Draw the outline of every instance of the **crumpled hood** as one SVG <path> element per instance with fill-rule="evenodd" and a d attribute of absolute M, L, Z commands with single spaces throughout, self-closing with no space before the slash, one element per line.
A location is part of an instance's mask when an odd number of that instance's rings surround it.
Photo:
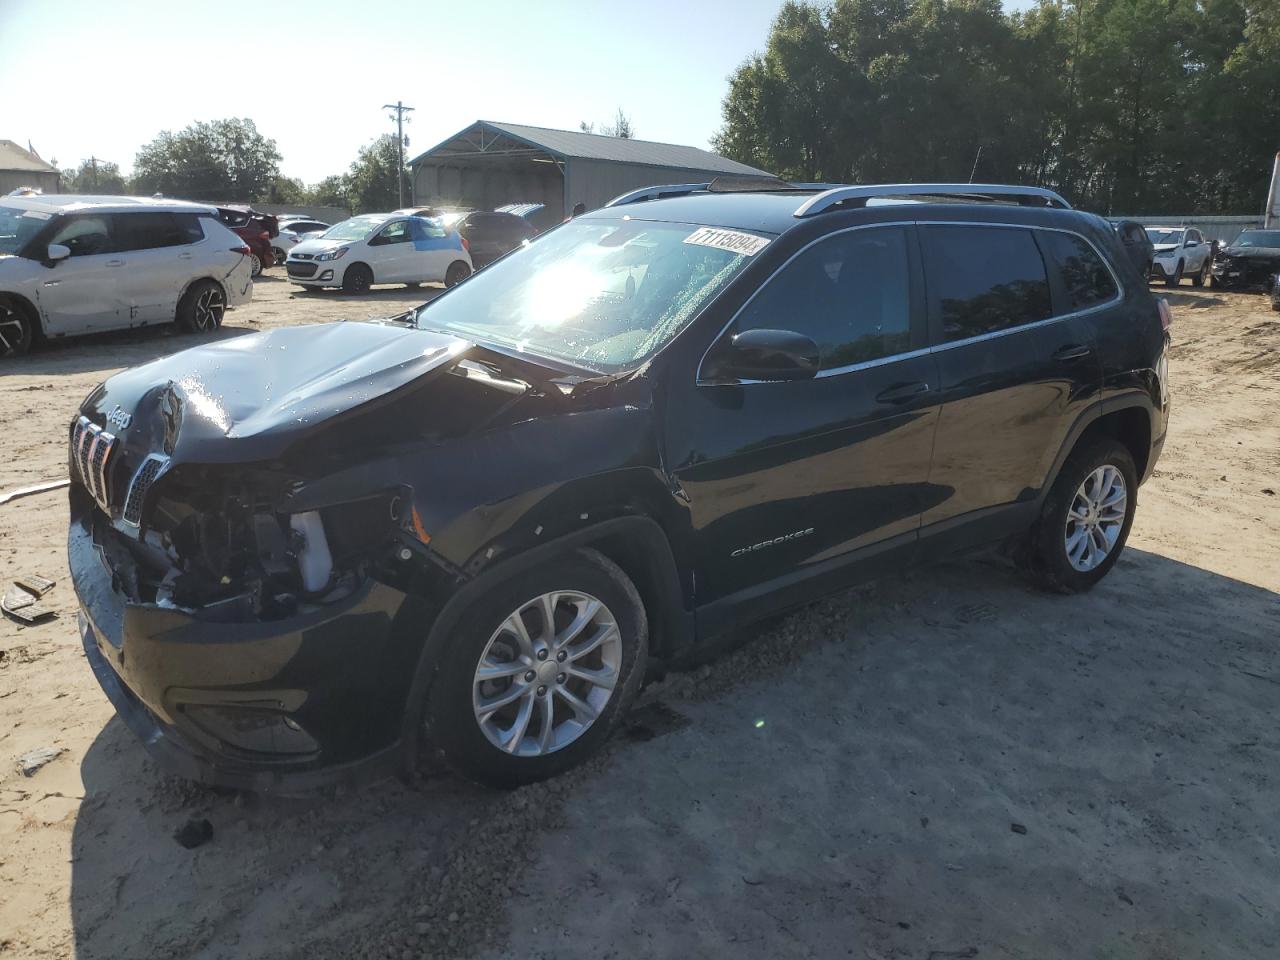
<path fill-rule="evenodd" d="M 1172 251 L 1178 248 L 1178 244 L 1169 244 L 1153 244 L 1154 250 L 1156 253 Z"/>
<path fill-rule="evenodd" d="M 1220 251 L 1220 255 L 1236 258 L 1280 259 L 1280 248 L 1253 246 L 1227 246 Z"/>
<path fill-rule="evenodd" d="M 323 422 L 388 396 L 453 361 L 472 344 L 450 335 L 393 325 L 345 322 L 321 325 L 290 327 L 220 341 L 162 358 L 111 377 L 87 398 L 81 412 L 119 437 L 129 449 L 167 453 L 178 461 L 211 463 L 269 460 Z"/>

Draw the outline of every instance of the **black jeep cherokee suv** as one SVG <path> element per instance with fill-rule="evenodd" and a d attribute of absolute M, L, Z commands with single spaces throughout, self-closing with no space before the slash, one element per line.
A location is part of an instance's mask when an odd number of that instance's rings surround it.
<path fill-rule="evenodd" d="M 106 693 L 147 747 L 178 774 L 258 790 L 288 788 L 411 761 L 423 736 L 469 777 L 507 787 L 555 774 L 598 750 L 654 666 L 682 659 L 729 629 L 892 569 L 984 544 L 1007 544 L 1043 584 L 1066 593 L 1088 589 L 1114 566 L 1167 431 L 1167 317 L 1105 220 L 1069 209 L 1058 195 L 1030 188 L 930 185 L 724 192 L 717 184 L 648 189 L 567 223 L 414 311 L 385 321 L 284 328 L 200 347 L 118 374 L 92 392 L 71 430 L 70 554 L 86 655 Z"/>

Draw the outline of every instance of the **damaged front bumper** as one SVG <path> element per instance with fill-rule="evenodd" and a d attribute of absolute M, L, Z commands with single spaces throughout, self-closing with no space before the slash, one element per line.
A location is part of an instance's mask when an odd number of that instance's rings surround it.
<path fill-rule="evenodd" d="M 81 608 L 80 627 L 86 655 L 96 677 L 122 718 L 166 771 L 191 779 L 235 788 L 280 792 L 299 790 L 397 765 L 402 721 L 415 650 L 395 624 L 407 595 L 375 579 L 368 579 L 344 599 L 272 621 L 220 622 L 202 617 L 201 612 L 130 601 L 120 592 L 96 536 L 110 535 L 86 516 L 71 522 L 68 545 L 69 566 Z"/>

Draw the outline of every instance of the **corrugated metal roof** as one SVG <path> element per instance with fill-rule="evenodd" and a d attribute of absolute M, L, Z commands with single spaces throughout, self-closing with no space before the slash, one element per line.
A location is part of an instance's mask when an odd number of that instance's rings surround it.
<path fill-rule="evenodd" d="M 459 138 L 481 129 L 506 135 L 563 158 L 580 158 L 740 175 L 761 175 L 765 172 L 696 147 L 507 123 L 481 120 L 415 158 L 415 164 Z"/>
<path fill-rule="evenodd" d="M 45 162 L 38 157 L 11 140 L 0 140 L 0 170 L 15 171 L 44 172 L 57 172 L 56 168 Z"/>

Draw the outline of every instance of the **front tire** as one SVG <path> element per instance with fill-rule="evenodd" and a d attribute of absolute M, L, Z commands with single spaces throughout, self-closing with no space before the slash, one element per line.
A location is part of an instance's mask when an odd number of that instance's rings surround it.
<path fill-rule="evenodd" d="M 361 263 L 352 263 L 344 272 L 342 284 L 343 291 L 347 293 L 365 293 L 371 288 L 373 281 L 373 274 L 369 267 Z"/>
<path fill-rule="evenodd" d="M 446 288 L 454 286 L 471 275 L 472 271 L 470 267 L 463 261 L 456 261 L 451 264 L 446 272 L 444 281 Z"/>
<path fill-rule="evenodd" d="M 226 308 L 226 298 L 223 290 L 219 284 L 211 280 L 201 280 L 192 285 L 180 301 L 176 313 L 175 322 L 180 329 L 193 333 L 210 333 L 221 327 Z"/>
<path fill-rule="evenodd" d="M 1039 520 L 1029 533 L 1025 544 L 1026 566 L 1033 578 L 1044 588 L 1058 593 L 1079 593 L 1091 589 L 1114 566 L 1125 545 L 1134 518 L 1138 480 L 1131 451 L 1114 438 L 1098 439 L 1072 452 L 1045 500 Z"/>
<path fill-rule="evenodd" d="M 273 255 L 277 265 L 282 264 L 287 260 L 287 254 L 282 249 L 277 247 L 278 248 L 273 248 Z"/>
<path fill-rule="evenodd" d="M 1174 274 L 1165 278 L 1165 282 L 1167 286 L 1175 286 L 1179 285 L 1183 275 L 1184 264 L 1180 260 L 1176 267 Z"/>
<path fill-rule="evenodd" d="M 0 296 L 0 359 L 22 356 L 28 352 L 36 337 L 37 327 L 29 311 L 19 303 Z"/>
<path fill-rule="evenodd" d="M 1201 269 L 1192 279 L 1192 284 L 1196 287 L 1203 287 L 1211 278 L 1211 266 L 1207 257 Z"/>
<path fill-rule="evenodd" d="M 498 585 L 459 619 L 429 692 L 426 711 L 426 737 L 442 751 L 447 762 L 466 777 L 496 788 L 512 788 L 557 775 L 583 762 L 600 749 L 633 702 L 646 669 L 648 635 L 646 614 L 637 590 L 623 571 L 600 553 L 585 548 L 541 564 Z"/>

